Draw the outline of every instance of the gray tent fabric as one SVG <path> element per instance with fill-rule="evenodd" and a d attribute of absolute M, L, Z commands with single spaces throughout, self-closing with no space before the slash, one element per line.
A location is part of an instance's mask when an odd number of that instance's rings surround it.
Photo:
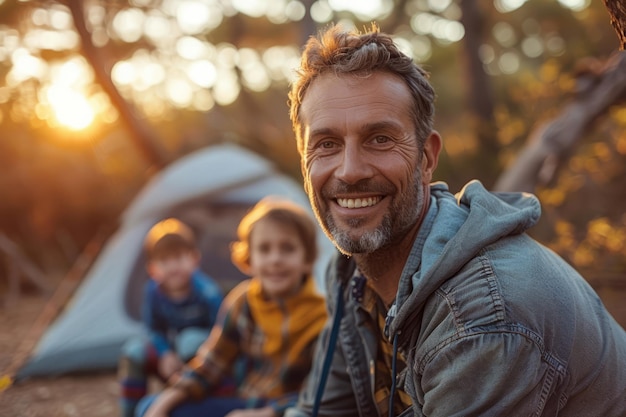
<path fill-rule="evenodd" d="M 139 320 L 142 287 L 147 277 L 141 248 L 143 239 L 150 227 L 160 220 L 172 216 L 178 216 L 195 230 L 202 254 L 202 268 L 217 280 L 226 292 L 244 277 L 231 263 L 228 244 L 234 240 L 237 224 L 246 211 L 260 199 L 268 195 L 281 196 L 311 209 L 301 184 L 277 170 L 271 162 L 250 151 L 233 144 L 220 144 L 201 149 L 176 161 L 155 176 L 139 193 L 123 214 L 120 227 L 107 241 L 65 309 L 44 333 L 24 366 L 17 372 L 16 379 L 37 376 L 51 376 L 69 373 L 112 369 L 116 368 L 120 347 L 128 338 L 145 332 Z M 318 245 L 321 252 L 314 273 L 319 290 L 324 292 L 323 277 L 325 266 L 335 250 L 326 236 L 319 230 Z"/>

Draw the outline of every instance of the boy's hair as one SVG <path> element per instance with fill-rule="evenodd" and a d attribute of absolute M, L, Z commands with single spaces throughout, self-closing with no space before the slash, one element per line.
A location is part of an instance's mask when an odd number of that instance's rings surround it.
<path fill-rule="evenodd" d="M 250 236 L 256 224 L 261 220 L 268 219 L 294 228 L 303 244 L 305 251 L 305 260 L 311 264 L 315 262 L 318 252 L 316 237 L 317 235 L 315 222 L 306 210 L 302 207 L 290 201 L 270 196 L 262 199 L 246 214 L 240 222 L 237 231 L 237 235 L 238 241 L 231 243 L 231 258 L 234 264 L 245 273 L 248 273 L 250 256 Z"/>
<path fill-rule="evenodd" d="M 197 249 L 196 244 L 195 236 L 191 228 L 179 220 L 174 218 L 168 218 L 155 224 L 148 232 L 144 240 L 144 249 L 147 260 L 149 260 L 177 253 L 186 250 L 192 251 Z"/>

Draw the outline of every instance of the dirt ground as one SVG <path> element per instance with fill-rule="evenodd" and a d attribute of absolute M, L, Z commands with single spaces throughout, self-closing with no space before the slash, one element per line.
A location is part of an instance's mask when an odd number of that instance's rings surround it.
<path fill-rule="evenodd" d="M 11 385 L 3 391 L 2 386 L 6 380 L 0 380 L 0 417 L 118 417 L 117 400 L 118 387 L 114 370 L 109 373 L 103 373 L 47 378 L 34 378 Z M 48 298 L 40 294 L 22 294 L 14 304 L 9 306 L 0 304 L 0 378 L 12 369 L 32 346 L 31 340 L 35 338 L 34 326 L 44 309 Z"/>

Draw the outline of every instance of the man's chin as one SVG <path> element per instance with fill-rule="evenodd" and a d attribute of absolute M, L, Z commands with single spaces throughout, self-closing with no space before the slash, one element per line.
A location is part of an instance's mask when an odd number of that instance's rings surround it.
<path fill-rule="evenodd" d="M 342 254 L 349 256 L 356 254 L 363 253 L 363 251 L 359 244 L 357 240 L 346 237 L 344 233 L 341 235 L 333 235 L 332 239 L 335 245 Z"/>

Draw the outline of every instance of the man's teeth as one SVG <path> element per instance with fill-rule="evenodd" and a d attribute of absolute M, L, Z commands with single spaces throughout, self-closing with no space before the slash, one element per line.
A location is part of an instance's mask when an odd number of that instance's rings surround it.
<path fill-rule="evenodd" d="M 342 207 L 347 208 L 359 208 L 372 206 L 376 204 L 380 201 L 381 197 L 369 197 L 367 198 L 361 198 L 353 199 L 341 198 L 337 199 L 338 204 Z"/>

